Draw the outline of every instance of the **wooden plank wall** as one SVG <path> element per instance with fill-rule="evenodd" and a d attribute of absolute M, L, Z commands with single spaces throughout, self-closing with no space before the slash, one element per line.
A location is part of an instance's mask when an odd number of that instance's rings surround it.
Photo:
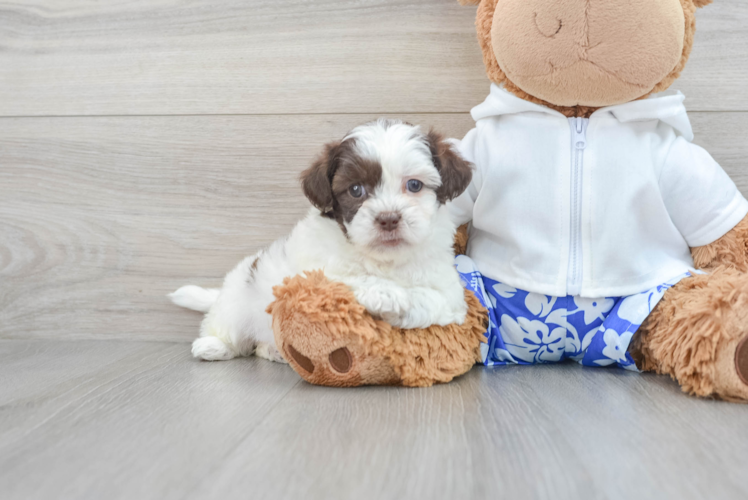
<path fill-rule="evenodd" d="M 475 7 L 460 7 L 455 0 L 290 0 L 208 1 L 144 0 L 93 2 L 85 0 L 0 0 L 0 338 L 93 338 L 188 341 L 196 335 L 199 315 L 170 306 L 164 294 L 187 282 L 214 285 L 237 260 L 287 232 L 308 207 L 295 178 L 326 141 L 341 137 L 350 127 L 378 116 L 403 117 L 460 138 L 473 124 L 467 111 L 489 91 L 473 26 Z M 708 148 L 748 195 L 748 91 L 748 3 L 738 0 L 720 0 L 698 13 L 698 32 L 692 60 L 676 87 L 686 92 L 698 143 Z"/>

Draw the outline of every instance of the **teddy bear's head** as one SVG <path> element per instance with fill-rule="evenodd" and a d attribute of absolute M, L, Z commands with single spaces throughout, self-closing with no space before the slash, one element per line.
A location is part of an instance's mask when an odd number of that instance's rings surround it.
<path fill-rule="evenodd" d="M 632 101 L 667 89 L 680 74 L 690 55 L 695 29 L 695 11 L 713 0 L 459 0 L 464 4 L 480 4 L 477 13 L 476 26 L 489 79 L 522 98 L 552 107 L 570 116 L 589 114 L 597 108 Z"/>

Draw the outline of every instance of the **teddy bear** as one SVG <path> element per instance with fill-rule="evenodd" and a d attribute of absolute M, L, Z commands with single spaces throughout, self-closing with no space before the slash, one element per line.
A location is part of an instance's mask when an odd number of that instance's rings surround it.
<path fill-rule="evenodd" d="M 571 359 L 587 366 L 611 366 L 672 376 L 686 393 L 738 402 L 748 402 L 748 202 L 711 156 L 695 144 L 682 93 L 668 90 L 686 65 L 693 43 L 696 10 L 712 0 L 460 0 L 477 6 L 476 30 L 491 88 L 489 98 L 470 112 L 477 124 L 459 143 L 461 154 L 476 166 L 471 186 L 449 206 L 456 224 L 470 224 L 460 235 L 455 264 L 464 281 L 470 312 L 465 324 L 416 331 L 398 330 L 368 315 L 344 286 L 327 281 L 320 272 L 289 278 L 275 290 L 276 300 L 271 306 L 276 343 L 293 368 L 307 381 L 324 385 L 398 384 L 424 386 L 447 381 L 469 370 L 475 362 L 491 365 L 551 363 Z"/>

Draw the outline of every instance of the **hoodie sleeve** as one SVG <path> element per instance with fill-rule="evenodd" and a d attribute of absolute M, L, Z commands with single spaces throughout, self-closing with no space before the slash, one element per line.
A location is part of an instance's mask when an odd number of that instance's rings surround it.
<path fill-rule="evenodd" d="M 710 244 L 723 236 L 738 224 L 748 213 L 748 203 L 729 176 L 704 149 L 689 142 L 682 137 L 678 137 L 674 142 L 666 159 L 660 177 L 660 187 L 666 207 L 672 220 L 691 248 Z"/>
<path fill-rule="evenodd" d="M 475 152 L 478 133 L 476 127 L 468 132 L 462 141 L 451 139 L 452 143 L 467 161 L 471 162 L 474 166 L 473 174 L 471 182 L 467 189 L 459 196 L 447 204 L 453 222 L 459 226 L 471 221 L 473 217 L 473 207 L 480 191 L 482 180 L 480 165 L 476 163 Z"/>

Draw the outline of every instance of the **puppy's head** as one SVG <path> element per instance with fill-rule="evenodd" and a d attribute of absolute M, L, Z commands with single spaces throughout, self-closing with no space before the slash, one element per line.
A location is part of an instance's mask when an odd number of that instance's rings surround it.
<path fill-rule="evenodd" d="M 324 215 L 336 221 L 354 245 L 385 254 L 403 249 L 424 240 L 431 231 L 434 218 L 440 206 L 462 193 L 471 181 L 472 167 L 440 135 L 432 131 L 424 133 L 417 127 L 398 121 L 380 120 L 354 128 L 342 141 L 330 144 L 312 166 L 302 173 L 302 184 L 305 195 Z"/>

